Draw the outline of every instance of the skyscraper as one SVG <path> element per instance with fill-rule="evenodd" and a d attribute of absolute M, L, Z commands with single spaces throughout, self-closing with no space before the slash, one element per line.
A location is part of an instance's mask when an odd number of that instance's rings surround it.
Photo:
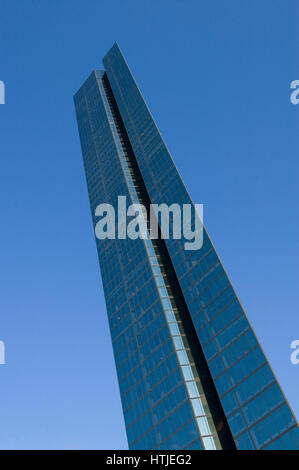
<path fill-rule="evenodd" d="M 128 440 L 131 449 L 299 449 L 299 428 L 259 344 L 207 232 L 203 228 L 203 243 L 200 249 L 186 251 L 183 238 L 133 239 L 126 237 L 96 240 Z M 125 196 L 129 203 L 141 203 L 147 208 L 152 204 L 193 204 L 171 157 L 118 45 L 114 44 L 103 60 L 104 71 L 95 70 L 77 92 L 74 98 L 94 228 L 100 218 L 96 208 L 103 202 L 117 208 L 119 196 Z M 121 222 L 121 217 L 116 212 L 116 221 Z"/>

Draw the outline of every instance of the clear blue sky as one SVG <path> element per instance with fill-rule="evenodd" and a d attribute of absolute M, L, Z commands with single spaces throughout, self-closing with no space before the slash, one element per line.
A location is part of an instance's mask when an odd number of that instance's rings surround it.
<path fill-rule="evenodd" d="M 0 449 L 126 448 L 126 439 L 97 258 L 72 97 L 93 69 L 101 67 L 101 59 L 114 42 L 118 40 L 194 201 L 204 204 L 206 226 L 295 414 L 299 417 L 299 366 L 291 365 L 289 343 L 299 337 L 298 292 L 298 132 L 299 106 L 290 104 L 290 81 L 299 79 L 298 42 L 298 2 L 279 0 L 150 0 L 58 0 L 0 0 L 0 79 L 6 83 L 6 104 L 0 106 L 0 211 L 1 217 L 0 274 L 0 339 L 6 343 L 7 364 L 0 366 Z"/>

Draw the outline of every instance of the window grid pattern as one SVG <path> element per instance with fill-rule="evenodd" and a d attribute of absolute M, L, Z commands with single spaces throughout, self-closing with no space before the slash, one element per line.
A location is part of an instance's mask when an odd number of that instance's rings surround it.
<path fill-rule="evenodd" d="M 140 240 L 96 240 L 115 360 L 130 447 L 136 449 L 209 449 L 218 448 L 217 432 L 209 410 L 182 323 L 180 313 L 164 274 L 164 269 L 155 242 Z M 204 228 L 202 249 L 195 251 L 185 251 L 182 240 L 166 239 L 166 246 L 198 338 L 200 343 L 230 429 L 237 449 L 299 449 L 298 425 L 280 389 L 207 233 Z M 115 44 L 103 60 L 106 72 L 94 71 L 74 97 L 93 223 L 96 224 L 95 209 L 99 203 L 104 201 L 116 206 L 118 195 L 124 195 L 133 201 L 140 201 L 138 188 L 115 120 L 107 103 L 103 75 L 107 76 L 148 194 L 152 203 L 181 204 L 192 203 L 144 100 L 117 45 Z"/>

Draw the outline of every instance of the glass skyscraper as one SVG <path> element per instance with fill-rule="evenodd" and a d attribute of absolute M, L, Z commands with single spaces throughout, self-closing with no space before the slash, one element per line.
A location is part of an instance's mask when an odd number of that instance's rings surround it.
<path fill-rule="evenodd" d="M 299 449 L 299 430 L 296 421 L 259 344 L 207 232 L 203 228 L 203 246 L 197 250 L 185 250 L 184 239 L 121 238 L 96 240 L 128 440 L 130 449 Z M 98 221 L 97 206 L 104 202 L 117 207 L 119 195 L 126 196 L 128 203 L 141 203 L 147 208 L 152 204 L 193 204 L 164 142 L 118 45 L 114 44 L 103 60 L 104 70 L 95 70 L 77 92 L 74 98 L 93 222 L 95 227 Z"/>

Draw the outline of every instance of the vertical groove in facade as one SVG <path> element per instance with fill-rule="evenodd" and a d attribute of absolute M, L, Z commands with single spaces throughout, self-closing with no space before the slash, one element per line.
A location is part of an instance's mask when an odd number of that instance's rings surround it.
<path fill-rule="evenodd" d="M 145 250 L 150 261 L 157 289 L 161 297 L 161 301 L 164 307 L 165 316 L 178 358 L 194 414 L 199 430 L 203 447 L 210 450 L 215 449 L 230 448 L 234 446 L 231 436 L 227 437 L 229 431 L 224 414 L 221 414 L 221 409 L 215 410 L 216 400 L 211 401 L 211 396 L 214 391 L 214 387 L 202 352 L 198 363 L 193 357 L 199 354 L 200 344 L 196 342 L 197 354 L 193 352 L 193 348 L 188 340 L 191 326 L 189 320 L 187 328 L 188 335 L 184 326 L 185 322 L 183 317 L 189 316 L 180 291 L 180 287 L 173 270 L 162 238 L 150 239 L 150 231 L 149 222 L 147 218 L 148 232 L 148 239 L 145 243 Z M 115 136 L 122 148 L 120 159 L 121 159 L 125 175 L 128 170 L 127 181 L 128 185 L 132 192 L 131 199 L 134 203 L 141 204 L 149 210 L 150 201 L 145 189 L 141 174 L 128 140 L 127 135 L 117 108 L 106 74 L 103 74 L 102 80 L 107 100 L 117 135 Z M 206 379 L 201 379 L 198 370 L 202 371 L 202 375 Z M 213 411 L 210 410 L 209 403 L 212 407 Z M 207 389 L 207 394 L 203 389 Z"/>

